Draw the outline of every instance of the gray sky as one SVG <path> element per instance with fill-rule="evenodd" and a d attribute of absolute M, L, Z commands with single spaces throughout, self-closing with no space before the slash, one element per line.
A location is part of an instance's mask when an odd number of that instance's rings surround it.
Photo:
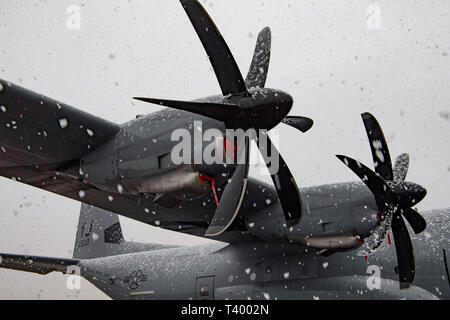
<path fill-rule="evenodd" d="M 315 127 L 303 136 L 291 128 L 281 126 L 281 150 L 299 185 L 304 186 L 355 180 L 355 176 L 333 156 L 338 153 L 347 154 L 371 166 L 371 153 L 359 113 L 370 111 L 378 118 L 385 132 L 393 159 L 403 151 L 412 155 L 408 179 L 427 187 L 428 197 L 420 204 L 419 209 L 449 207 L 450 173 L 449 147 L 450 119 L 450 1 L 364 1 L 211 0 L 202 1 L 224 36 L 244 75 L 249 68 L 257 33 L 266 25 L 272 27 L 273 47 L 267 86 L 288 91 L 294 98 L 294 107 L 290 114 L 309 116 L 315 120 Z M 144 103 L 133 103 L 131 96 L 145 96 L 188 100 L 221 92 L 200 42 L 178 0 L 86 0 L 81 2 L 57 0 L 0 0 L 0 77 L 106 119 L 120 123 L 157 109 Z M 1 178 L 0 183 L 2 206 L 0 213 L 0 252 L 32 254 L 50 256 L 71 257 L 80 203 Z M 68 291 L 65 286 L 65 276 L 52 274 L 45 277 L 0 269 L 0 299 L 107 298 L 85 280 L 79 293 Z M 198 243 L 204 240 L 166 232 L 122 218 L 125 236 L 130 239 L 163 243 Z M 81 7 L 81 30 L 69 30 L 66 25 L 69 15 L 66 11 L 71 4 Z M 380 29 L 368 29 L 367 7 L 377 5 L 381 14 Z"/>

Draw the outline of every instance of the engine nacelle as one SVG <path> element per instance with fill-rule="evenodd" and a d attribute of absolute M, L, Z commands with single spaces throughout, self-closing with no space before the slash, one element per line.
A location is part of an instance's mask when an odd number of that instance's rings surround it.
<path fill-rule="evenodd" d="M 122 183 L 125 189 L 132 193 L 139 194 L 164 194 L 168 193 L 172 197 L 179 200 L 185 200 L 194 199 L 208 194 L 211 190 L 210 184 L 207 180 L 203 178 L 203 174 L 195 170 L 195 168 L 190 166 L 185 166 L 163 174 L 147 178 L 146 177 L 130 178 L 132 179 L 123 178 Z"/>
<path fill-rule="evenodd" d="M 143 169 L 141 173 L 126 175 L 120 174 L 120 166 L 117 154 L 106 157 L 83 159 L 80 164 L 80 172 L 87 183 L 91 184 L 102 190 L 114 193 L 129 193 L 137 195 L 142 194 L 168 194 L 172 198 L 179 200 L 185 200 L 194 199 L 208 194 L 211 190 L 210 180 L 204 178 L 204 176 L 195 165 L 186 165 L 179 167 L 169 168 L 160 174 L 156 174 L 153 172 L 146 172 Z"/>
<path fill-rule="evenodd" d="M 196 148 L 199 148 L 201 153 L 205 150 L 209 150 L 213 145 L 220 156 L 219 163 L 206 163 L 190 164 L 195 162 L 193 158 L 184 163 L 178 164 L 173 161 L 172 152 L 178 141 L 172 141 L 169 128 L 164 128 L 164 132 L 157 136 L 157 140 L 153 137 L 127 143 L 121 142 L 128 137 L 123 133 L 83 157 L 80 161 L 80 176 L 84 179 L 85 183 L 90 184 L 101 190 L 113 193 L 121 193 L 139 195 L 143 194 L 164 195 L 172 200 L 188 200 L 205 196 L 211 192 L 211 182 L 214 181 L 217 187 L 224 185 L 236 164 L 226 164 L 227 158 L 234 155 L 234 145 L 225 139 L 216 139 L 211 142 L 204 141 L 198 146 L 192 140 L 190 144 L 192 156 L 194 157 Z"/>
<path fill-rule="evenodd" d="M 288 227 L 279 202 L 270 199 L 272 204 L 263 210 L 246 215 L 246 224 L 249 231 L 260 239 L 287 241 L 309 246 L 318 249 L 348 249 L 360 247 L 364 242 L 364 238 L 370 236 L 372 230 L 378 223 L 377 207 L 374 198 L 368 189 L 362 184 L 337 184 L 302 190 L 302 198 L 305 205 L 305 213 L 299 225 Z"/>

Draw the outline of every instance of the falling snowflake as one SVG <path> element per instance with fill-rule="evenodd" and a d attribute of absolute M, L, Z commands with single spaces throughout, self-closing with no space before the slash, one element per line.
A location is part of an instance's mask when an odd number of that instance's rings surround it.
<path fill-rule="evenodd" d="M 65 118 L 61 118 L 63 119 L 59 119 L 59 123 L 61 128 L 63 129 L 67 128 L 67 127 L 69 123 L 67 119 Z"/>

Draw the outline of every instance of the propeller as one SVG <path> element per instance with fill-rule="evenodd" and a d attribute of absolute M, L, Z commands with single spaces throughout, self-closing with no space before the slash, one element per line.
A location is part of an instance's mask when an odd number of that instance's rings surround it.
<path fill-rule="evenodd" d="M 420 233 L 426 229 L 426 221 L 413 207 L 426 196 L 426 189 L 414 183 L 405 181 L 409 165 L 409 156 L 405 154 L 400 155 L 397 159 L 393 168 L 391 161 L 389 150 L 383 133 L 379 124 L 375 117 L 369 113 L 363 113 L 362 117 L 371 147 L 375 172 L 352 158 L 341 155 L 336 156 L 361 179 L 375 196 L 376 203 L 380 212 L 377 226 L 373 229 L 370 237 L 366 238 L 361 250 L 358 255 L 368 256 L 374 253 L 382 246 L 391 228 L 393 233 L 398 263 L 400 286 L 401 290 L 408 288 L 413 284 L 415 277 L 415 264 L 413 248 L 403 217 L 407 220 L 416 234 Z"/>
<path fill-rule="evenodd" d="M 237 154 L 239 160 L 238 164 L 221 197 L 219 205 L 206 231 L 205 235 L 212 237 L 223 233 L 232 223 L 236 217 L 240 209 L 245 193 L 248 179 L 250 147 L 249 140 L 246 139 L 245 144 L 245 148 L 243 151 L 238 145 Z"/>
<path fill-rule="evenodd" d="M 265 88 L 271 53 L 271 33 L 270 28 L 266 27 L 259 33 L 250 69 L 245 81 L 227 44 L 209 15 L 197 0 L 180 0 L 209 58 L 223 95 L 212 102 L 207 100 L 201 101 L 179 101 L 138 97 L 133 99 L 164 106 L 193 113 L 223 122 L 227 129 L 250 129 L 268 131 L 283 122 L 303 132 L 307 132 L 313 125 L 313 121 L 309 118 L 288 116 L 293 104 L 293 100 L 291 96 L 283 91 Z M 239 147 L 237 159 L 241 160 L 234 171 L 231 178 L 225 187 L 218 206 L 205 235 L 213 237 L 225 232 L 237 216 L 244 197 L 248 175 L 250 142 L 247 138 L 244 147 Z M 301 198 L 295 181 L 286 163 L 267 136 L 265 139 L 269 146 L 269 150 L 278 154 L 280 166 L 278 172 L 272 175 L 273 180 L 288 224 L 299 224 L 303 211 Z M 263 148 L 260 137 L 251 137 L 256 140 L 258 148 Z"/>

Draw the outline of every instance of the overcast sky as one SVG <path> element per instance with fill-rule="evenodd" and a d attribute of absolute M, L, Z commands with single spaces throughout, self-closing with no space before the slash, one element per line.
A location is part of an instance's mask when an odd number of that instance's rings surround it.
<path fill-rule="evenodd" d="M 419 209 L 450 207 L 450 171 L 450 56 L 450 1 L 366 1 L 209 0 L 202 1 L 224 36 L 244 76 L 249 67 L 257 34 L 265 26 L 272 27 L 273 47 L 267 86 L 289 92 L 295 98 L 291 114 L 308 116 L 316 120 L 313 129 L 304 135 L 291 128 L 281 125 L 281 151 L 300 187 L 355 180 L 355 176 L 333 156 L 338 153 L 349 155 L 371 166 L 372 160 L 360 113 L 370 111 L 378 118 L 387 138 L 392 158 L 406 151 L 412 156 L 408 179 L 427 187 L 428 197 L 420 203 Z M 132 102 L 133 95 L 187 100 L 218 93 L 220 89 L 202 46 L 178 0 L 86 0 L 81 2 L 60 0 L 0 0 L 0 77 L 98 116 L 119 123 L 156 110 L 152 105 Z M 63 257 L 71 257 L 78 218 L 79 203 L 0 177 L 2 208 L 0 212 L 0 252 Z M 52 274 L 45 277 L 0 269 L 0 299 L 107 298 L 102 293 L 84 280 L 81 292 L 71 292 L 65 288 L 65 276 Z M 125 237 L 139 241 L 186 243 L 186 237 L 122 219 Z M 81 8 L 81 27 L 78 31 L 67 28 L 67 8 L 75 4 Z M 189 237 L 189 243 L 195 244 L 205 240 Z M 376 5 L 382 20 L 377 20 L 376 9 L 367 7 Z"/>

